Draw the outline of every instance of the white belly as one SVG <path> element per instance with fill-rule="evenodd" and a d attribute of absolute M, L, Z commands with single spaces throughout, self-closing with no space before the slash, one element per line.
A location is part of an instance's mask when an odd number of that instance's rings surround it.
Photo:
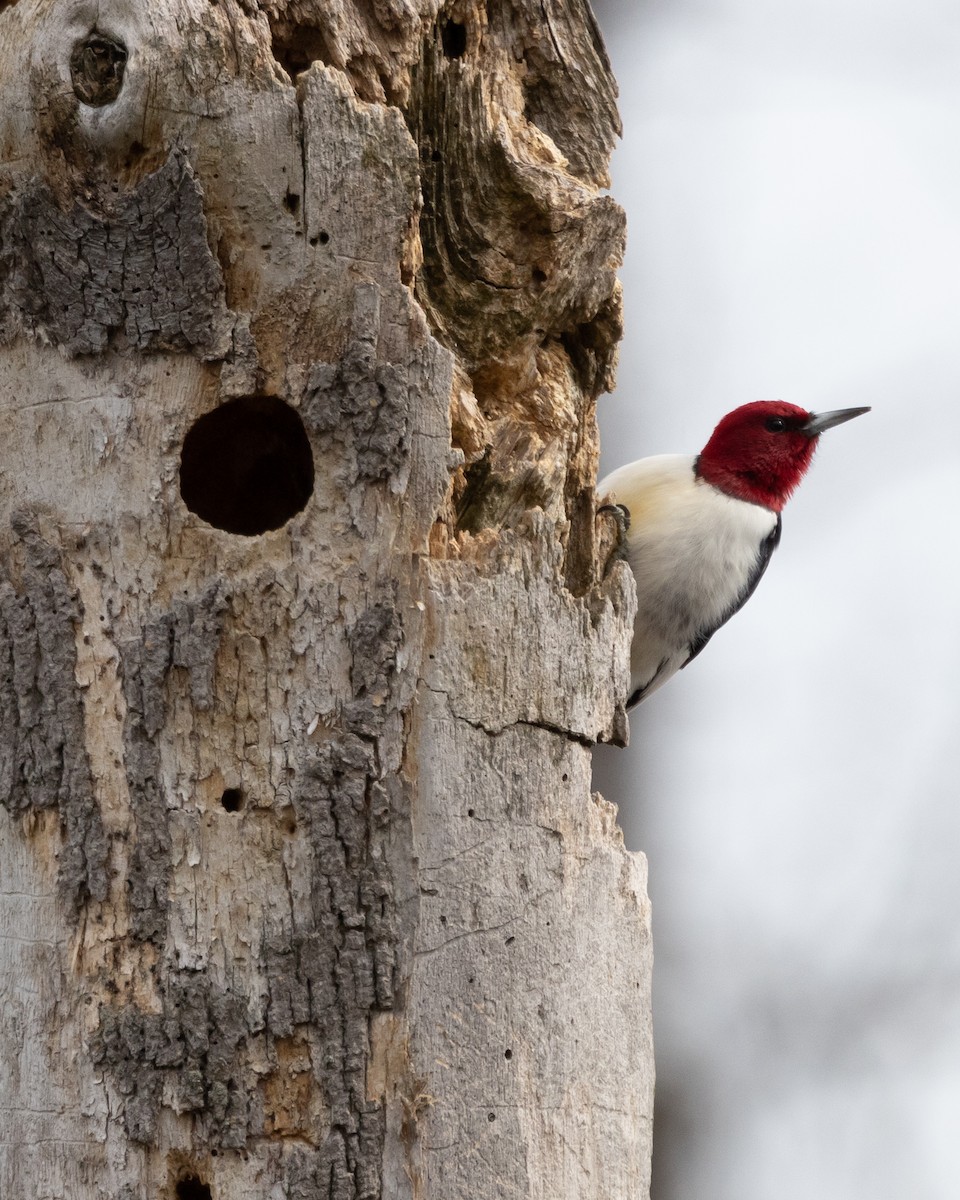
<path fill-rule="evenodd" d="M 762 545 L 777 524 L 777 515 L 769 509 L 730 497 L 694 476 L 691 456 L 656 456 L 619 469 L 599 484 L 599 495 L 609 495 L 630 510 L 631 522 L 627 536 L 628 560 L 637 582 L 638 609 L 631 655 L 632 690 L 664 683 L 689 658 L 691 643 L 723 622 L 754 576 Z"/>

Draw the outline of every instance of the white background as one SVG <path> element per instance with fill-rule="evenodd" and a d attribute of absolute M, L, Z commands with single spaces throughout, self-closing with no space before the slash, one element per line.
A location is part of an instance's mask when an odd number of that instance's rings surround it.
<path fill-rule="evenodd" d="M 594 0 L 621 89 L 624 141 L 615 159 L 613 193 L 629 213 L 628 258 L 623 271 L 627 319 L 617 392 L 600 402 L 605 471 L 647 453 L 698 451 L 722 413 L 748 400 L 781 398 L 815 411 L 870 404 L 875 411 L 824 435 L 813 469 L 785 511 L 783 541 L 755 597 L 694 663 L 632 714 L 630 750 L 597 752 L 597 786 L 619 804 L 629 846 L 648 852 L 654 913 L 658 1106 L 654 1200 L 957 1200 L 960 1182 L 960 500 L 960 4 L 938 0 Z"/>

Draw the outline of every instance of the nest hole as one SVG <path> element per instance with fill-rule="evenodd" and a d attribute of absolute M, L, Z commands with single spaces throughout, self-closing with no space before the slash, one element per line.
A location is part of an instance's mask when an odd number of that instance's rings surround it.
<path fill-rule="evenodd" d="M 467 31 L 465 25 L 450 19 L 442 20 L 440 29 L 442 49 L 445 56 L 450 59 L 459 59 L 465 54 L 467 46 Z"/>
<path fill-rule="evenodd" d="M 229 787 L 223 791 L 221 798 L 221 804 L 224 810 L 231 813 L 240 811 L 243 805 L 243 794 L 239 788 Z"/>
<path fill-rule="evenodd" d="M 295 80 L 298 75 L 307 70 L 314 61 L 325 62 L 329 60 L 325 39 L 320 29 L 312 25 L 278 22 L 272 26 L 272 49 L 274 57 L 287 73 L 291 80 Z"/>
<path fill-rule="evenodd" d="M 196 1174 L 185 1175 L 176 1183 L 175 1192 L 176 1200 L 213 1200 L 210 1186 L 202 1181 Z"/>
<path fill-rule="evenodd" d="M 206 523 L 231 534 L 253 537 L 281 527 L 306 506 L 314 489 L 314 465 L 309 440 L 298 412 L 275 396 L 250 396 L 229 401 L 196 420 L 183 441 L 180 468 L 180 494 L 188 509 Z"/>

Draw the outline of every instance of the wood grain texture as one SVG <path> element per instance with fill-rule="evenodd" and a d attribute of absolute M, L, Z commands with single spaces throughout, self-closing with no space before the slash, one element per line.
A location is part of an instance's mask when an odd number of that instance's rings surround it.
<path fill-rule="evenodd" d="M 0 1195 L 11 1200 L 176 1200 L 186 1186 L 272 1200 L 499 1197 L 643 1197 L 648 1189 L 652 1100 L 649 915 L 642 858 L 625 852 L 610 805 L 590 792 L 590 745 L 622 738 L 633 586 L 595 513 L 596 401 L 615 369 L 623 215 L 602 191 L 616 122 L 614 88 L 594 22 L 583 0 L 486 4 L 429 0 L 25 0 L 0 8 L 0 876 Z M 180 450 L 195 421 L 229 401 L 284 402 L 314 461 L 313 492 L 254 537 L 215 528 L 188 509 L 180 493 Z M 284 438 L 253 441 L 238 428 L 208 453 L 211 479 L 244 488 L 244 511 L 283 503 Z M 223 468 L 241 445 L 251 461 L 235 477 Z"/>

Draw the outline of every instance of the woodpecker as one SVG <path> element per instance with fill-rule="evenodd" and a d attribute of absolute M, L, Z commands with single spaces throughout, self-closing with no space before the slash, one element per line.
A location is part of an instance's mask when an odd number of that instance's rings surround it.
<path fill-rule="evenodd" d="M 781 510 L 809 467 L 821 433 L 871 410 L 865 406 L 816 414 L 782 401 L 761 401 L 741 406 L 723 417 L 698 456 L 662 455 L 645 458 L 615 470 L 600 483 L 598 491 L 625 512 L 624 554 L 636 578 L 638 605 L 631 655 L 631 691 L 627 707 L 638 704 L 698 655 L 716 631 L 743 606 L 755 590 L 781 537 Z"/>

